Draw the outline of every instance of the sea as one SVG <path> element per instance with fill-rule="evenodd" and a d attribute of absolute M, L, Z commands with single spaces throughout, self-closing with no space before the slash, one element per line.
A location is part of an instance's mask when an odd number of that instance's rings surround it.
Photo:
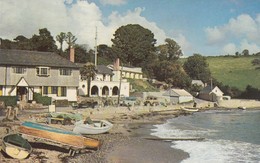
<path fill-rule="evenodd" d="M 203 112 L 197 112 L 187 116 L 179 116 L 179 117 L 167 120 L 167 123 L 155 125 L 151 132 L 151 135 L 163 138 L 178 138 L 197 137 L 206 138 L 202 141 L 169 141 L 172 148 L 179 149 L 189 153 L 190 157 L 182 161 L 182 163 L 248 163 L 260 163 L 260 108 L 252 110 L 214 110 Z"/>

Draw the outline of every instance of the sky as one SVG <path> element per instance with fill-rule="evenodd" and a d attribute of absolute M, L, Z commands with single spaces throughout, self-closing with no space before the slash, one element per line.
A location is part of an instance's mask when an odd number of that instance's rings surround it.
<path fill-rule="evenodd" d="M 241 53 L 245 49 L 249 50 L 249 54 L 260 52 L 260 0 L 0 0 L 0 38 L 13 40 L 16 36 L 22 35 L 30 39 L 33 34 L 39 34 L 39 29 L 46 28 L 49 30 L 54 38 L 61 32 L 70 32 L 77 37 L 76 44 L 87 44 L 90 48 L 94 48 L 96 34 L 97 36 L 97 45 L 102 44 L 112 45 L 111 39 L 116 30 L 120 27 L 129 24 L 138 24 L 152 32 L 157 42 L 156 46 L 164 44 L 166 37 L 175 40 L 180 46 L 185 56 L 191 56 L 196 53 L 206 56 L 227 55 L 233 55 L 237 52 Z"/>

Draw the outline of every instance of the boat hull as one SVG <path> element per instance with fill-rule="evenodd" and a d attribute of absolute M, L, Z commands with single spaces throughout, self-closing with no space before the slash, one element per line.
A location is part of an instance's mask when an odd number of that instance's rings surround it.
<path fill-rule="evenodd" d="M 113 124 L 105 120 L 95 121 L 95 119 L 93 124 L 84 124 L 84 123 L 83 119 L 82 121 L 78 121 L 75 125 L 75 126 L 73 130 L 73 132 L 83 134 L 87 134 L 85 135 L 91 134 L 89 135 L 98 134 L 102 134 L 108 132 L 113 126 Z"/>
<path fill-rule="evenodd" d="M 17 134 L 11 134 L 13 135 L 8 135 L 3 138 L 2 145 L 2 150 L 8 155 L 13 158 L 18 159 L 24 159 L 28 157 L 32 151 L 32 147 L 31 146 L 27 141 Z M 16 140 L 20 139 L 19 140 L 19 141 Z"/>
<path fill-rule="evenodd" d="M 79 134 L 76 134 L 70 131 L 60 129 L 45 125 L 29 122 L 24 122 L 19 128 L 20 133 L 35 137 L 44 139 L 65 145 L 81 149 L 86 148 L 91 148 L 96 149 L 100 146 L 100 142 L 98 140 L 90 138 L 85 137 Z"/>

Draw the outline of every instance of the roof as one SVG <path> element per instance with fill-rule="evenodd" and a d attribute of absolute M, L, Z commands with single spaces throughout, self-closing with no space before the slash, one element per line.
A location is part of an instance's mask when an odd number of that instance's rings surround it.
<path fill-rule="evenodd" d="M 192 96 L 190 93 L 183 89 L 170 89 L 163 94 L 165 96 Z"/>
<path fill-rule="evenodd" d="M 114 75 L 111 69 L 110 70 L 107 66 L 103 65 L 97 65 L 97 74 L 105 74 Z"/>
<path fill-rule="evenodd" d="M 223 94 L 223 93 L 217 86 L 213 87 L 215 86 L 212 87 L 209 85 L 207 86 L 200 91 L 200 94 L 210 94 L 214 89 L 218 89 L 221 94 Z M 215 92 L 214 91 L 214 93 L 215 93 Z"/>
<path fill-rule="evenodd" d="M 204 86 L 204 83 L 200 80 L 192 80 L 192 84 L 195 85 L 195 84 L 199 86 Z"/>
<path fill-rule="evenodd" d="M 0 65 L 6 65 L 25 66 L 42 66 L 55 67 L 74 68 L 79 68 L 79 66 L 75 63 L 72 62 L 65 58 L 64 58 L 57 54 L 52 52 L 44 52 L 34 51 L 16 50 L 4 49 L 0 49 Z"/>

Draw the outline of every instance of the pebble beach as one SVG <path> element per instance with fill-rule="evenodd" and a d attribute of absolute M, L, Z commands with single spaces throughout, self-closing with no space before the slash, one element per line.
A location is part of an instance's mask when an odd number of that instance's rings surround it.
<path fill-rule="evenodd" d="M 189 157 L 189 154 L 181 150 L 171 148 L 169 144 L 162 141 L 151 140 L 145 139 L 152 136 L 150 134 L 150 129 L 153 128 L 153 124 L 157 124 L 164 123 L 167 119 L 190 114 L 181 110 L 179 106 L 167 106 L 169 107 L 159 106 L 148 107 L 138 106 L 129 108 L 125 107 L 108 107 L 98 108 L 92 109 L 88 108 L 82 109 L 74 109 L 70 107 L 62 108 L 56 108 L 57 112 L 61 111 L 79 113 L 83 115 L 83 117 L 89 117 L 93 119 L 106 119 L 114 124 L 113 128 L 108 133 L 88 136 L 100 140 L 102 144 L 100 148 L 96 150 L 87 150 L 77 153 L 73 156 L 69 156 L 69 150 L 48 142 L 34 142 L 34 140 L 29 140 L 33 148 L 33 151 L 28 158 L 22 160 L 18 160 L 8 157 L 2 151 L 0 155 L 0 162 L 14 162 L 25 163 L 46 162 L 51 163 L 64 162 L 68 162 L 113 163 L 131 163 L 160 162 L 164 163 L 171 162 L 180 162 Z M 16 132 L 19 125 L 24 121 L 35 121 L 34 115 L 42 114 L 49 111 L 45 109 L 39 110 L 23 110 L 19 112 L 17 121 L 3 122 L 1 124 L 0 136 L 1 138 L 9 132 Z M 69 130 L 73 130 L 73 125 L 60 125 L 56 124 L 53 126 Z M 210 109 L 215 109 L 217 108 L 205 107 L 200 107 L 200 111 L 204 111 Z"/>

